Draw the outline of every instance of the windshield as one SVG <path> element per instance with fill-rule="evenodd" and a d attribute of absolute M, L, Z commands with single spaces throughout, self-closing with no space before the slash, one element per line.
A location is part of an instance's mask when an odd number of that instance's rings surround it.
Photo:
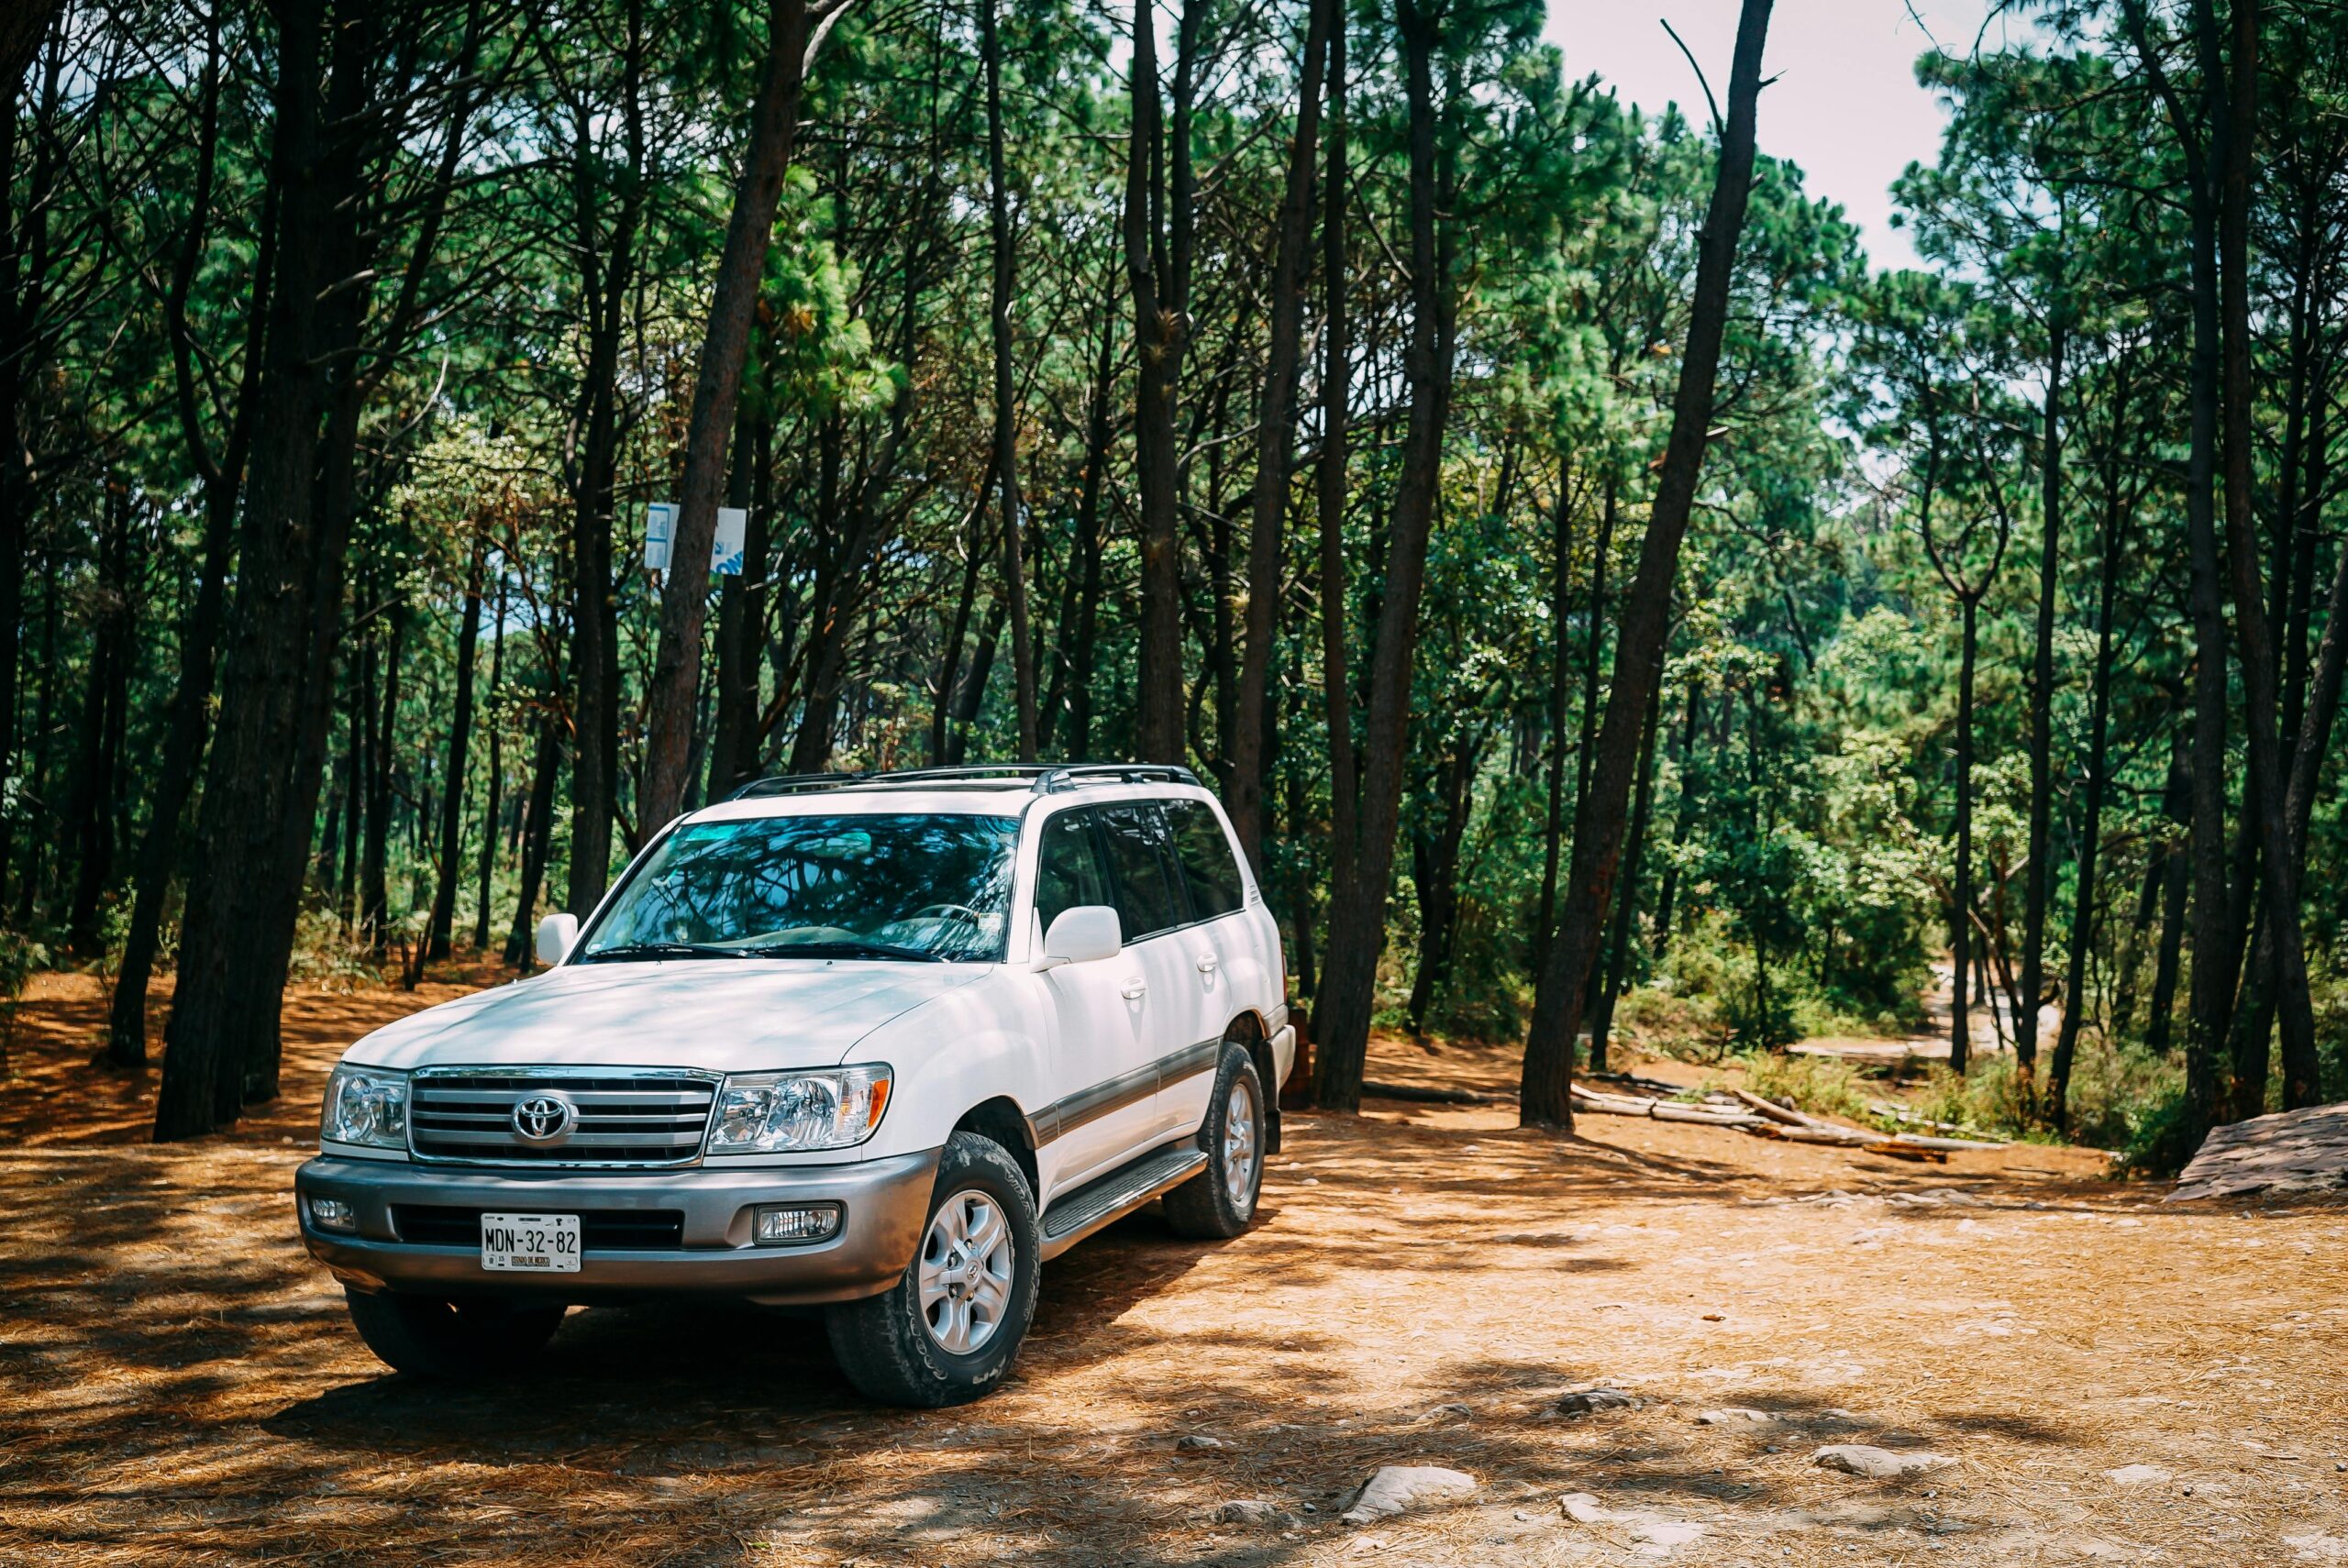
<path fill-rule="evenodd" d="M 863 957 L 920 961 L 998 961 L 1003 955 L 1017 821 L 1002 817 L 933 814 L 785 816 L 687 824 L 668 837 L 630 878 L 581 944 L 579 962 L 707 957 Z"/>

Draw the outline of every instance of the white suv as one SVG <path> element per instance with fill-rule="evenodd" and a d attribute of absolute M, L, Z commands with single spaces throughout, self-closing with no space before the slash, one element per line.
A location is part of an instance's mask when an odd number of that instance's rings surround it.
<path fill-rule="evenodd" d="M 871 1397 L 929 1407 L 975 1398 L 1002 1376 L 1031 1320 L 1040 1263 L 1156 1198 L 1180 1234 L 1229 1238 L 1253 1217 L 1265 1154 L 1279 1147 L 1276 1091 L 1294 1062 L 1279 932 L 1212 796 L 1181 767 L 958 768 L 769 780 L 673 823 L 638 856 L 587 921 L 551 915 L 537 932 L 545 975 L 436 1006 L 353 1044 L 329 1080 L 319 1153 L 295 1178 L 305 1244 L 343 1281 L 359 1332 L 394 1369 L 425 1375 L 491 1375 L 544 1345 L 570 1304 L 687 1293 L 822 1308 L 842 1368 Z"/>

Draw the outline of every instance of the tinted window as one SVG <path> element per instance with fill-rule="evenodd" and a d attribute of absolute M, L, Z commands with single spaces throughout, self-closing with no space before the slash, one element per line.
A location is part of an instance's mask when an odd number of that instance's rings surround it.
<path fill-rule="evenodd" d="M 1113 880 L 1124 937 L 1129 944 L 1183 922 L 1180 889 L 1174 885 L 1165 850 L 1163 824 L 1155 807 L 1139 805 L 1101 808 L 1098 814 Z"/>
<path fill-rule="evenodd" d="M 1197 801 L 1169 801 L 1163 805 L 1175 851 L 1188 884 L 1194 917 L 1206 920 L 1234 912 L 1241 908 L 1246 895 L 1240 869 L 1224 828 L 1210 807 Z"/>
<path fill-rule="evenodd" d="M 1036 906 L 1041 928 L 1047 933 L 1054 919 L 1067 909 L 1077 906 L 1113 904 L 1093 838 L 1090 812 L 1069 812 L 1048 818 L 1042 831 Z"/>
<path fill-rule="evenodd" d="M 581 962 L 749 956 L 783 958 L 880 957 L 993 961 L 1002 958 L 1016 820 L 991 816 L 851 814 L 777 816 L 687 823 L 663 840 L 633 873 L 581 945 Z"/>

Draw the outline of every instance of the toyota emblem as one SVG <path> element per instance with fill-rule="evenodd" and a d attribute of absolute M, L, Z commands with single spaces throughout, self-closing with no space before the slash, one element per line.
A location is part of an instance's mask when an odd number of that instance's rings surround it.
<path fill-rule="evenodd" d="M 577 1109 L 569 1099 L 558 1095 L 541 1095 L 520 1101 L 514 1108 L 511 1119 L 515 1133 L 526 1143 L 548 1144 L 559 1141 L 571 1132 L 577 1118 Z"/>

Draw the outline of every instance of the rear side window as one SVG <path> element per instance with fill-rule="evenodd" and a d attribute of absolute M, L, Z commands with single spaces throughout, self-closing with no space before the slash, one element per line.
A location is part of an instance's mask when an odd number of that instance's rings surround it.
<path fill-rule="evenodd" d="M 1086 905 L 1106 905 L 1113 903 L 1096 846 L 1089 811 L 1064 812 L 1047 820 L 1042 830 L 1036 902 L 1036 915 L 1046 933 L 1055 918 L 1069 908 Z"/>
<path fill-rule="evenodd" d="M 1210 807 L 1198 801 L 1174 800 L 1163 805 L 1176 855 L 1187 882 L 1195 917 L 1203 920 L 1234 913 L 1244 904 L 1245 886 L 1237 861 L 1223 826 Z"/>
<path fill-rule="evenodd" d="M 1097 813 L 1113 878 L 1124 942 L 1134 943 L 1184 922 L 1180 889 L 1174 882 L 1162 822 L 1156 806 L 1137 804 L 1100 808 Z"/>

